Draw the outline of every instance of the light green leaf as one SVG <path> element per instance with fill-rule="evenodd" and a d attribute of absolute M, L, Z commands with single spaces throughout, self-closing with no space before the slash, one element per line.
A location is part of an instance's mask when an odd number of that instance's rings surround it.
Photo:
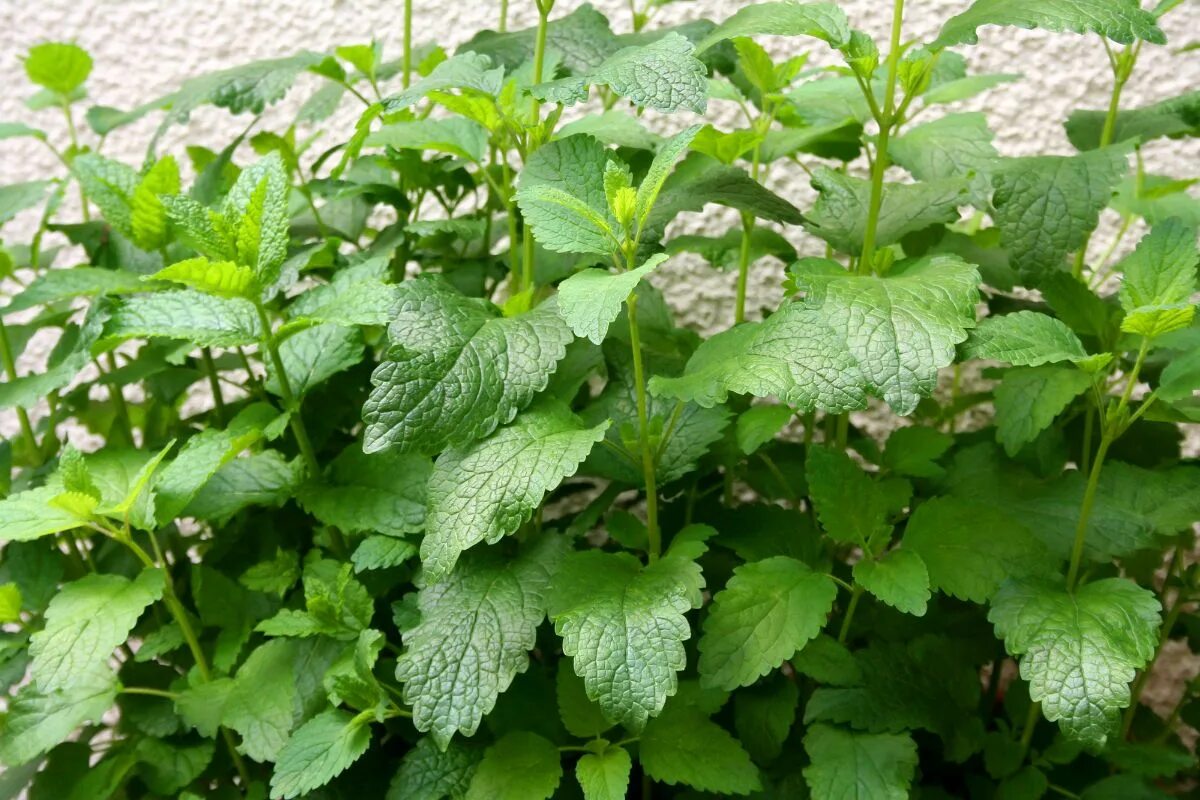
<path fill-rule="evenodd" d="M 852 567 L 854 580 L 876 598 L 904 613 L 923 617 L 931 594 L 929 573 L 920 555 L 910 549 L 896 549 L 888 552 L 878 559 L 863 558 Z"/>
<path fill-rule="evenodd" d="M 230 261 L 212 261 L 204 257 L 197 257 L 173 264 L 148 277 L 150 279 L 175 282 L 207 293 L 224 297 L 240 297 L 252 299 L 255 279 L 253 270 L 249 267 L 237 265 Z"/>
<path fill-rule="evenodd" d="M 1002 361 L 1017 366 L 1039 366 L 1044 364 L 1067 361 L 1085 365 L 1093 363 L 1104 356 L 1089 356 L 1075 333 L 1061 321 L 1048 315 L 1032 311 L 1021 311 L 1013 313 L 986 318 L 972 331 L 961 350 L 966 357 Z"/>
<path fill-rule="evenodd" d="M 301 489 L 297 499 L 304 508 L 323 522 L 348 532 L 376 532 L 395 537 L 418 531 L 425 525 L 426 483 L 432 467 L 428 458 L 419 455 L 390 453 L 365 455 L 357 445 L 350 445 L 329 466 L 329 479 L 325 482 L 308 484 Z"/>
<path fill-rule="evenodd" d="M 356 574 L 368 570 L 381 570 L 399 566 L 418 554 L 417 545 L 386 535 L 370 535 L 355 548 L 351 558 Z"/>
<path fill-rule="evenodd" d="M 1007 582 L 992 599 L 989 617 L 1010 654 L 1020 657 L 1020 675 L 1029 682 L 1031 699 L 1042 704 L 1042 712 L 1049 721 L 1058 721 L 1067 737 L 1100 748 L 1116 730 L 1123 708 L 1130 704 L 1130 682 L 1156 651 L 1161 606 L 1154 593 L 1122 578 L 1108 578 L 1083 585 L 1071 593 L 1052 585 L 1030 582 Z"/>
<path fill-rule="evenodd" d="M 569 661 L 563 658 L 559 663 L 556 675 L 556 697 L 560 716 L 568 732 L 580 738 L 593 739 L 613 727 L 614 723 L 607 719 L 598 705 L 587 696 L 583 681 L 574 672 Z"/>
<path fill-rule="evenodd" d="M 741 745 L 724 729 L 707 718 L 706 714 L 694 707 L 678 705 L 665 709 L 661 716 L 648 722 L 639 743 L 639 757 L 645 772 L 657 781 L 673 785 L 682 783 L 697 789 L 722 795 L 744 795 L 762 789 L 758 771 Z"/>
<path fill-rule="evenodd" d="M 134 169 L 125 164 L 102 156 L 96 153 L 83 153 L 72 160 L 71 169 L 89 199 L 99 207 L 106 222 L 131 239 L 133 235 L 131 203 L 133 195 L 140 181 L 140 177 Z"/>
<path fill-rule="evenodd" d="M 1116 115 L 1111 138 L 1111 142 L 1121 142 L 1130 139 L 1146 142 L 1161 137 L 1197 136 L 1200 131 L 1200 91 L 1191 91 L 1176 97 L 1140 107 L 1119 110 Z M 1089 150 L 1098 148 L 1108 111 L 1074 110 L 1065 124 L 1067 135 L 1072 144 L 1079 150 Z"/>
<path fill-rule="evenodd" d="M 252 268 L 259 284 L 268 288 L 278 279 L 280 267 L 286 259 L 289 237 L 288 195 L 290 191 L 290 181 L 280 153 L 275 150 L 242 171 L 223 203 L 222 210 L 226 223 L 235 234 L 235 245 L 238 263 Z"/>
<path fill-rule="evenodd" d="M 87 51 L 75 44 L 62 42 L 45 42 L 32 47 L 24 60 L 25 73 L 33 83 L 64 96 L 69 96 L 85 82 L 93 67 L 93 61 Z"/>
<path fill-rule="evenodd" d="M 293 495 L 303 475 L 304 465 L 299 458 L 289 461 L 277 451 L 267 450 L 225 463 L 192 499 L 182 515 L 213 520 L 226 519 L 246 507 L 252 505 L 278 506 Z"/>
<path fill-rule="evenodd" d="M 146 608 L 161 597 L 164 589 L 164 575 L 160 569 L 145 569 L 132 581 L 118 575 L 93 574 L 67 584 L 54 596 L 45 612 L 45 627 L 30 638 L 31 672 L 37 688 L 44 693 L 70 688 L 79 674 L 86 674 L 105 664 L 117 647 L 123 643 Z"/>
<path fill-rule="evenodd" d="M 1023 446 L 1035 440 L 1071 403 L 1074 399 L 1092 386 L 1093 378 L 1087 373 L 1070 367 L 1042 366 L 1008 370 L 994 392 L 995 416 L 998 440 L 1010 456 L 1015 456 Z"/>
<path fill-rule="evenodd" d="M 908 800 L 910 787 L 918 762 L 916 745 L 908 735 L 852 733 L 823 724 L 811 726 L 803 742 L 811 764 L 802 772 L 815 800 Z"/>
<path fill-rule="evenodd" d="M 28 762 L 66 740 L 85 722 L 99 723 L 115 702 L 117 685 L 116 676 L 108 667 L 94 668 L 74 676 L 68 687 L 50 692 L 41 692 L 31 683 L 25 685 L 8 702 L 6 714 L 0 722 L 0 759 L 12 768 Z"/>
<path fill-rule="evenodd" d="M 365 349 L 362 332 L 355 328 L 343 327 L 333 323 L 326 323 L 302 330 L 287 338 L 279 347 L 279 355 L 293 395 L 297 400 L 334 375 L 354 366 L 363 360 Z M 268 366 L 265 387 L 271 394 L 282 395 L 281 383 L 272 361 Z"/>
<path fill-rule="evenodd" d="M 448 449 L 437 459 L 428 483 L 428 516 L 421 546 L 422 561 L 428 580 L 435 583 L 451 572 L 460 554 L 481 541 L 495 544 L 527 522 L 546 494 L 577 470 L 596 442 L 602 440 L 609 425 L 607 421 L 589 429 L 564 405 L 549 401 L 537 404 L 518 416 L 515 421 L 487 438 L 459 448 Z"/>
<path fill-rule="evenodd" d="M 143 174 L 130 199 L 130 226 L 133 240 L 137 246 L 147 251 L 154 251 L 165 247 L 170 239 L 167 215 L 160 196 L 177 194 L 180 190 L 180 181 L 178 164 L 173 157 L 168 155 L 156 161 L 150 169 Z"/>
<path fill-rule="evenodd" d="M 20 621 L 20 614 L 23 602 L 20 586 L 14 582 L 0 584 L 0 624 L 16 622 Z"/>
<path fill-rule="evenodd" d="M 959 102 L 973 97 L 1000 85 L 1020 80 L 1023 76 L 1018 73 L 998 73 L 966 76 L 933 86 L 921 97 L 926 104 L 946 104 Z"/>
<path fill-rule="evenodd" d="M 838 589 L 829 577 L 813 571 L 801 561 L 784 556 L 777 556 L 738 567 L 724 589 L 715 596 L 713 606 L 704 624 L 704 632 L 699 644 L 700 657 L 699 668 L 703 685 L 729 690 L 749 685 L 791 657 L 821 631 L 833 604 Z"/>
<path fill-rule="evenodd" d="M 844 452 L 827 447 L 808 448 L 806 456 L 806 472 L 810 494 L 824 530 L 835 541 L 845 544 L 855 544 L 864 548 L 888 532 L 886 497 L 875 482 Z"/>
<path fill-rule="evenodd" d="M 509 733 L 487 749 L 471 780 L 464 800 L 546 800 L 553 795 L 561 779 L 562 771 L 558 749 L 549 741 L 533 733 L 519 731 Z"/>
<path fill-rule="evenodd" d="M 511 419 L 544 387 L 573 336 L 551 299 L 519 317 L 499 318 L 487 302 L 461 295 L 444 282 L 427 277 L 399 284 L 400 303 L 389 330 L 390 346 L 387 359 L 372 374 L 373 389 L 364 406 L 364 451 L 371 453 L 393 447 L 402 452 L 436 452 L 448 445 L 462 445 L 481 438 Z"/>
<path fill-rule="evenodd" d="M 632 555 L 591 550 L 570 554 L 556 576 L 548 611 L 562 640 L 564 653 L 573 659 L 575 672 L 584 679 L 588 697 L 598 702 L 605 715 L 634 729 L 641 728 L 649 717 L 658 713 L 677 687 L 677 672 L 687 666 L 683 643 L 691 635 L 685 612 L 700 605 L 703 580 L 698 565 L 678 555 L 668 555 L 644 568 Z"/>
<path fill-rule="evenodd" d="M 750 408 L 738 417 L 735 428 L 735 434 L 739 448 L 743 454 L 750 455 L 775 438 L 794 416 L 794 410 L 787 405 L 758 405 Z"/>
<path fill-rule="evenodd" d="M 152 289 L 142 281 L 141 276 L 125 271 L 82 266 L 65 269 L 54 269 L 46 271 L 35 279 L 24 289 L 14 296 L 10 302 L 0 310 L 5 315 L 37 306 L 50 304 L 74 298 L 147 291 Z"/>
<path fill-rule="evenodd" d="M 951 222 L 958 218 L 958 207 L 967 203 L 966 181 L 959 178 L 947 178 L 911 184 L 890 183 L 885 186 L 877 223 L 875 245 L 880 248 L 896 243 L 905 235 L 939 223 Z M 806 216 L 804 225 L 812 233 L 828 242 L 837 250 L 857 255 L 861 252 L 866 231 L 871 188 L 868 180 L 853 177 L 822 167 L 814 172 L 813 185 L 820 193 L 818 200 Z"/>
<path fill-rule="evenodd" d="M 613 252 L 616 244 L 609 232 L 620 230 L 620 225 L 609 210 L 603 180 L 607 163 L 614 158 L 596 139 L 588 135 L 576 135 L 547 143 L 531 155 L 519 176 L 516 200 L 540 243 L 556 252 L 589 252 L 607 255 Z"/>
<path fill-rule="evenodd" d="M 612 323 L 619 315 L 621 309 L 629 295 L 643 278 L 668 259 L 668 255 L 659 253 L 652 256 L 643 264 L 635 269 L 616 274 L 600 269 L 591 268 L 580 271 L 559 284 L 559 311 L 576 336 L 588 338 L 597 345 L 603 342 Z"/>
<path fill-rule="evenodd" d="M 658 150 L 636 192 L 635 215 L 639 228 L 645 225 L 664 185 L 673 170 L 676 163 L 703 126 L 696 124 L 684 129 L 666 141 Z"/>
<path fill-rule="evenodd" d="M 746 323 L 706 339 L 690 358 L 683 374 L 677 377 L 652 376 L 648 385 L 652 394 L 694 402 L 706 408 L 724 402 L 730 392 L 761 397 L 775 396 L 782 402 L 803 412 L 818 408 L 836 413 L 862 407 L 867 403 L 862 372 L 840 336 L 828 323 L 823 314 L 800 303 L 788 303 L 762 323 Z"/>
<path fill-rule="evenodd" d="M 536 629 L 546 615 L 545 594 L 565 548 L 562 539 L 547 535 L 514 560 L 504 560 L 491 550 L 464 557 L 456 570 L 439 582 L 426 584 L 419 592 L 420 623 L 404 634 L 405 652 L 397 659 L 396 677 L 404 686 L 404 700 L 413 708 L 413 722 L 420 731 L 429 732 L 440 747 L 445 747 L 457 731 L 470 737 L 516 675 L 528 668 L 528 652 L 536 643 Z"/>
<path fill-rule="evenodd" d="M 458 800 L 465 795 L 475 770 L 482 756 L 482 751 L 459 742 L 451 742 L 445 751 L 440 750 L 431 737 L 423 737 L 404 756 L 389 788 L 386 800 L 443 800 L 446 796 Z"/>
<path fill-rule="evenodd" d="M 576 776 L 584 795 L 585 800 L 626 800 L 632 766 L 632 759 L 626 750 L 614 745 L 610 745 L 601 752 L 586 754 L 580 758 L 576 765 Z"/>
<path fill-rule="evenodd" d="M 430 93 L 444 91 L 448 89 L 471 89 L 494 97 L 501 92 L 505 70 L 502 65 L 492 69 L 492 61 L 488 56 L 471 52 L 457 54 L 438 64 L 430 73 L 396 95 L 386 98 L 384 104 L 386 113 L 394 113 L 410 106 Z"/>
<path fill-rule="evenodd" d="M 261 326 L 253 304 L 241 298 L 226 298 L 191 290 L 177 290 L 128 297 L 115 309 L 105 328 L 104 338 L 108 343 L 134 338 L 165 338 L 185 340 L 201 346 L 230 347 L 255 344 L 262 338 Z"/>
<path fill-rule="evenodd" d="M 1046 3 L 1035 0 L 976 0 L 969 9 L 947 21 L 931 47 L 939 49 L 961 44 L 974 44 L 978 41 L 977 28 L 990 25 L 1009 26 L 1028 29 L 1039 28 L 1058 32 L 1095 33 L 1122 44 L 1130 44 L 1138 39 L 1157 44 L 1164 44 L 1166 39 L 1151 13 L 1141 9 L 1137 0 L 1063 0 L 1053 3 Z"/>
<path fill-rule="evenodd" d="M 62 492 L 58 488 L 40 487 L 13 494 L 0 501 L 0 541 L 25 541 L 78 527 L 88 521 L 62 506 L 50 502 Z"/>
<path fill-rule="evenodd" d="M 522 216 L 532 229 L 539 243 L 547 249 L 555 252 L 611 255 L 619 246 L 617 235 L 603 215 L 569 192 L 554 186 L 542 185 L 522 186 L 515 196 Z"/>
<path fill-rule="evenodd" d="M 936 386 L 938 370 L 954 362 L 956 345 L 967 338 L 967 330 L 975 326 L 975 305 L 978 300 L 979 275 L 975 267 L 954 256 L 933 255 L 895 267 L 886 277 L 839 275 L 813 275 L 808 281 L 807 305 L 818 308 L 824 321 L 843 338 L 864 376 L 868 392 L 885 400 L 897 414 L 909 415 L 922 397 L 930 394 Z"/>
<path fill-rule="evenodd" d="M 742 7 L 732 16 L 722 22 L 697 44 L 696 51 L 701 52 L 726 39 L 758 35 L 809 36 L 819 38 L 835 48 L 842 47 L 850 40 L 850 28 L 844 11 L 833 3 L 765 2 Z"/>
<path fill-rule="evenodd" d="M 427 150 L 456 156 L 472 162 L 481 162 L 487 147 L 487 131 L 473 120 L 455 117 L 444 119 L 429 119 L 394 122 L 371 133 L 366 138 L 365 145 L 371 147 L 388 147 L 422 151 Z"/>
<path fill-rule="evenodd" d="M 1065 256 L 1080 247 L 1098 223 L 1100 211 L 1107 206 L 1116 187 L 1127 169 L 1128 144 L 1109 147 L 1074 156 L 1037 156 L 1002 160 L 993 178 L 993 217 L 1000 232 L 1000 245 L 1009 252 L 1011 264 L 1027 278 L 1036 278 L 1060 270 Z"/>
<path fill-rule="evenodd" d="M 993 134 L 988 126 L 986 114 L 980 112 L 949 114 L 936 120 L 912 127 L 889 142 L 889 153 L 894 162 L 905 168 L 919 181 L 933 181 L 949 178 L 965 178 L 970 182 L 973 203 L 978 208 L 987 209 L 991 194 L 990 174 L 999 162 L 999 153 L 992 144 Z"/>
<path fill-rule="evenodd" d="M 271 781 L 271 794 L 286 800 L 298 797 L 323 786 L 355 762 L 370 747 L 371 729 L 365 720 L 342 710 L 331 709 L 323 712 L 297 729 L 279 754 Z"/>
<path fill-rule="evenodd" d="M 1008 577 L 1019 579 L 1043 575 L 1052 569 L 1053 559 L 1043 543 L 1019 521 L 1003 511 L 990 505 L 968 501 L 953 497 L 938 497 L 921 504 L 909 519 L 904 534 L 904 548 L 918 554 L 926 565 L 931 586 L 955 597 L 977 603 L 985 603 Z"/>
<path fill-rule="evenodd" d="M 1141 241 L 1135 250 L 1118 265 L 1124 274 L 1119 294 L 1122 307 L 1126 313 L 1120 329 L 1152 338 L 1188 326 L 1194 317 L 1195 307 L 1191 300 L 1196 289 L 1197 267 L 1200 256 L 1196 243 L 1196 229 L 1185 225 L 1175 218 L 1156 225 Z"/>

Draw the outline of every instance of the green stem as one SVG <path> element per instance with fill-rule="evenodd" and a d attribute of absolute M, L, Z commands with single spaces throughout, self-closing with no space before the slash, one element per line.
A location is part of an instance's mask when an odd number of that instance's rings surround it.
<path fill-rule="evenodd" d="M 1021 756 L 1020 762 L 1024 763 L 1028 755 L 1030 749 L 1033 736 L 1040 718 L 1040 703 L 1031 701 L 1026 717 L 1025 723 L 1022 730 L 1022 735 L 1019 743 Z"/>
<path fill-rule="evenodd" d="M 210 348 L 204 346 L 201 350 L 202 358 L 213 398 L 218 418 L 223 427 L 227 422 L 227 411 L 221 391 L 218 372 Z"/>
<path fill-rule="evenodd" d="M 658 504 L 654 456 L 649 441 L 649 429 L 647 405 L 647 394 L 637 318 L 637 291 L 630 293 L 627 302 L 637 408 L 639 443 L 646 491 L 648 551 L 650 564 L 656 562 L 661 554 L 661 539 L 658 523 Z"/>
<path fill-rule="evenodd" d="M 851 594 L 851 598 L 841 625 L 838 636 L 838 642 L 844 644 L 848 637 L 852 621 L 859 603 L 861 597 L 864 591 L 861 585 L 855 584 Z"/>
<path fill-rule="evenodd" d="M 122 687 L 119 693 L 124 694 L 154 696 L 174 700 L 180 696 L 177 693 L 164 690 L 147 687 Z"/>
<path fill-rule="evenodd" d="M 64 100 L 62 107 L 67 126 L 69 139 L 72 150 L 72 161 L 77 154 L 78 156 L 79 147 L 77 131 L 70 106 L 68 102 Z M 78 190 L 81 204 L 82 214 L 85 222 L 90 221 L 90 213 L 89 204 L 82 184 L 78 184 Z"/>
<path fill-rule="evenodd" d="M 542 83 L 546 48 L 548 19 L 554 4 L 554 0 L 535 0 L 539 14 L 539 18 L 535 44 L 533 80 L 535 84 Z"/>
<path fill-rule="evenodd" d="M 1111 417 L 1106 416 L 1101 422 L 1102 430 L 1101 439 L 1093 460 L 1082 504 L 1072 549 L 1066 584 L 1068 591 L 1073 591 L 1079 576 L 1087 530 L 1094 504 L 1101 471 L 1109 448 L 1123 431 L 1122 413 L 1128 404 L 1149 348 L 1150 341 L 1144 337 L 1133 367 L 1128 376 L 1126 386 Z"/>
<path fill-rule="evenodd" d="M 402 82 L 403 88 L 407 88 L 411 85 L 412 63 L 412 0 L 404 0 L 403 41 Z"/>
<path fill-rule="evenodd" d="M 751 243 L 751 236 L 754 224 L 754 217 L 744 212 L 741 216 L 742 222 L 742 238 L 739 251 L 738 274 L 736 288 L 735 324 L 739 324 L 745 321 L 745 307 L 748 279 Z"/>
<path fill-rule="evenodd" d="M 289 424 L 310 476 L 315 479 L 319 479 L 321 474 L 319 465 L 300 412 L 300 404 L 293 393 L 277 347 L 273 339 L 270 320 L 261 304 L 255 304 L 263 332 L 262 346 L 268 353 L 278 378 L 280 393 L 289 414 Z"/>
<path fill-rule="evenodd" d="M 894 0 L 890 48 L 887 61 L 887 79 L 884 108 L 876 120 L 879 127 L 879 133 L 871 176 L 871 192 L 868 209 L 868 217 L 858 269 L 859 273 L 869 273 L 873 267 L 876 233 L 881 207 L 885 173 L 889 163 L 888 152 L 890 136 L 895 122 L 895 91 L 898 75 L 904 0 Z M 868 93 L 873 92 L 868 82 L 864 88 Z"/>
<path fill-rule="evenodd" d="M 127 405 L 120 385 L 114 381 L 109 388 L 110 398 L 114 405 L 119 420 L 129 442 L 133 444 L 133 426 Z M 110 374 L 118 370 L 114 354 L 109 350 L 104 357 L 106 366 Z"/>
<path fill-rule="evenodd" d="M 22 406 L 18 405 L 16 409 L 23 437 L 26 439 L 28 450 L 35 466 L 41 461 L 39 446 L 26 409 Z M 10 381 L 14 381 L 18 378 L 15 362 L 3 317 L 0 315 L 0 358 Z"/>
<path fill-rule="evenodd" d="M 500 13 L 498 27 L 498 32 L 503 33 L 507 32 L 508 12 L 508 0 L 500 0 Z"/>

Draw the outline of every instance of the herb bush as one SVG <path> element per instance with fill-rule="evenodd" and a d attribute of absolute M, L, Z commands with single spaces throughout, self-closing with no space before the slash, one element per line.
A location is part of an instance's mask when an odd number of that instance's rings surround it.
<path fill-rule="evenodd" d="M 1120 96 L 1143 48 L 1166 46 L 1157 20 L 1178 2 L 976 0 L 929 42 L 905 40 L 902 0 L 895 0 L 890 41 L 876 44 L 831 3 L 744 5 L 728 19 L 651 31 L 652 1 L 621 36 L 590 6 L 551 18 L 553 0 L 539 0 L 536 29 L 481 33 L 454 54 L 405 42 L 396 61 L 377 43 L 266 61 L 203 76 L 133 111 L 83 105 L 91 58 L 74 44 L 38 43 L 27 54 L 31 112 L 67 115 L 69 143 L 14 121 L 0 135 L 38 137 L 62 159 L 62 174 L 0 189 L 0 220 L 41 207 L 33 238 L 5 244 L 1 405 L 18 416 L 20 435 L 3 445 L 0 675 L 8 692 L 0 736 L 4 797 L 52 798 L 480 798 L 756 796 L 786 798 L 1152 798 L 1188 792 L 1198 768 L 1179 731 L 1200 721 L 1196 682 L 1165 712 L 1139 702 L 1165 641 L 1200 636 L 1193 525 L 1200 516 L 1200 468 L 1182 457 L 1180 424 L 1200 421 L 1200 328 L 1194 322 L 1199 208 L 1187 175 L 1147 175 L 1138 149 L 1148 140 L 1197 134 L 1200 93 L 1130 109 Z M 1036 27 L 1099 37 L 1113 67 L 1111 106 L 1073 112 L 1065 126 L 1076 155 L 1001 158 L 984 114 L 954 112 L 953 105 L 1016 76 L 967 73 L 961 50 L 986 26 Z M 257 119 L 305 71 L 325 78 L 295 122 L 318 125 L 343 104 L 363 104 L 353 135 L 341 143 L 249 126 L 224 149 L 162 153 L 156 134 L 139 166 L 104 158 L 100 145 L 138 117 L 161 114 L 160 134 L 206 104 Z M 706 339 L 679 326 L 647 275 L 680 251 L 701 253 L 737 287 L 726 329 Z M 769 255 L 789 264 L 773 314 L 747 322 L 748 269 Z M 704 112 L 709 101 L 741 104 L 746 126 L 729 132 L 662 117 L 651 133 L 640 112 Z M 763 185 L 769 168 L 786 160 L 809 171 L 818 199 L 802 209 Z M 720 236 L 672 235 L 671 221 L 714 205 L 735 209 L 741 220 Z M 19 375 L 14 362 L 48 328 L 59 337 L 41 371 Z M 802 225 L 825 249 L 798 253 L 781 232 Z M 830 47 L 843 57 L 836 70 L 806 67 L 806 51 Z M 1091 240 L 1106 207 L 1122 220 L 1110 244 Z M 772 62 L 760 35 L 786 36 L 795 57 Z M 961 382 L 960 364 L 982 361 L 989 381 Z M 64 442 L 68 428 L 93 443 L 84 453 Z"/>

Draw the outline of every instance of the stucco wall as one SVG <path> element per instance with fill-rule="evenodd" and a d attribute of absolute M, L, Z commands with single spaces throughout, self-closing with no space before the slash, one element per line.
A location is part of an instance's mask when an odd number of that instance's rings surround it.
<path fill-rule="evenodd" d="M 35 4 L 0 0 L 0 120 L 34 121 L 58 137 L 65 134 L 59 117 L 49 111 L 34 115 L 22 106 L 28 92 L 20 57 L 34 43 L 49 38 L 74 40 L 94 54 L 95 66 L 89 85 L 93 102 L 125 109 L 168 92 L 189 76 L 259 58 L 287 55 L 301 48 L 320 50 L 377 37 L 392 58 L 400 51 L 403 4 L 397 0 L 177 0 L 41 0 Z M 1110 85 L 1105 53 L 1098 38 L 985 28 L 979 47 L 964 49 L 975 71 L 1023 72 L 1024 81 L 1003 86 L 968 104 L 971 109 L 986 109 L 1002 153 L 1071 152 L 1060 123 L 1073 107 L 1104 108 Z M 658 277 L 687 321 L 705 328 L 726 323 L 732 277 L 715 274 L 696 261 L 679 257 L 666 266 Z M 450 49 L 482 27 L 495 27 L 500 3 L 463 0 L 415 0 L 414 27 L 418 41 L 435 40 Z M 1130 106 L 1170 96 L 1200 84 L 1200 59 L 1173 59 L 1166 48 L 1146 47 L 1124 98 Z M 0 141 L 0 182 L 29 179 L 57 169 L 52 155 L 31 139 Z M 221 147 L 247 120 L 205 108 L 166 139 L 168 148 L 189 141 Z M 968 6 L 967 0 L 914 0 L 907 5 L 905 38 L 931 39 L 942 20 Z M 653 24 L 667 24 L 703 16 L 721 20 L 743 4 L 718 0 L 698 0 L 663 6 Z M 853 24 L 885 42 L 890 23 L 889 4 L 873 0 L 843 0 Z M 104 152 L 137 163 L 156 121 L 150 118 L 114 134 Z M 1147 149 L 1150 169 L 1200 164 L 1200 147 L 1194 143 L 1158 143 Z M 1200 2 L 1191 0 L 1168 16 L 1163 25 L 1175 47 L 1196 38 L 1200 29 Z M 768 179 L 776 190 L 804 208 L 812 196 L 805 173 L 793 167 L 790 171 L 777 169 Z M 776 303 L 779 269 L 768 262 L 755 271 L 751 294 L 767 304 Z M 287 120 L 320 79 L 305 75 L 297 88 L 269 115 L 267 123 Z M 811 49 L 816 64 L 834 61 L 823 44 L 799 39 L 774 39 L 767 42 L 778 52 L 801 47 Z M 625 0 L 595 0 L 620 32 L 631 25 Z M 510 28 L 533 24 L 536 18 L 532 0 L 510 0 Z M 687 228 L 725 225 L 731 218 L 713 213 L 683 221 Z M 738 124 L 734 108 L 716 102 L 710 112 L 728 128 Z M 348 101 L 333 122 L 343 132 L 351 127 L 356 111 Z M 556 16 L 579 6 L 579 0 L 559 0 Z M 684 120 L 655 120 L 670 128 Z M 794 230 L 790 233 L 803 247 L 804 235 Z"/>

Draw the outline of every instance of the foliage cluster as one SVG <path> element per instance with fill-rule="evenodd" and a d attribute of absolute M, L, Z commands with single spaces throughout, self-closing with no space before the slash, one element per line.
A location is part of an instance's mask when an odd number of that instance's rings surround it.
<path fill-rule="evenodd" d="M 1168 638 L 1200 651 L 1194 523 L 1200 518 L 1200 467 L 1183 456 L 1183 425 L 1200 421 L 1200 328 L 1195 317 L 1200 203 L 1188 191 L 1195 178 L 1146 172 L 1143 145 L 1200 134 L 1200 91 L 1132 108 L 1120 96 L 1144 48 L 1167 47 L 1159 22 L 1178 0 L 975 0 L 927 42 L 905 39 L 903 0 L 893 0 L 890 40 L 876 43 L 831 2 L 747 4 L 727 19 L 651 29 L 656 0 L 634 11 L 629 34 L 587 5 L 553 16 L 553 0 L 538 0 L 537 27 L 482 32 L 454 52 L 405 40 L 395 61 L 378 42 L 259 62 L 194 78 L 171 94 L 127 111 L 86 103 L 91 57 L 74 43 L 37 43 L 26 55 L 32 113 L 66 115 L 69 143 L 22 122 L 0 123 L 0 137 L 34 137 L 60 158 L 62 174 L 0 188 L 0 223 L 41 214 L 31 237 L 3 244 L 0 401 L 21 432 L 0 448 L 1 796 L 62 800 L 106 798 L 350 798 L 507 800 L 657 798 L 1156 798 L 1183 791 L 1199 774 L 1179 730 L 1200 723 L 1200 685 L 1161 715 L 1139 701 Z M 1017 26 L 1092 37 L 1113 71 L 1110 107 L 1076 110 L 1064 123 L 1076 154 L 1002 157 L 985 114 L 953 106 L 1021 76 L 969 73 L 961 50 Z M 682 252 L 698 254 L 737 287 L 727 329 L 707 338 L 679 326 L 648 275 Z M 251 118 L 226 148 L 162 152 L 160 135 L 206 105 Z M 106 158 L 101 145 L 147 114 L 162 119 L 140 165 Z M 772 257 L 788 267 L 770 313 L 746 313 L 748 271 Z M 307 72 L 324 79 L 286 129 L 267 130 L 261 115 Z M 764 185 L 771 170 L 787 162 L 808 171 L 818 199 L 803 209 Z M 735 209 L 741 222 L 722 234 L 677 235 L 671 222 L 713 206 Z M 346 142 L 310 136 L 344 104 L 361 104 L 361 118 Z M 740 129 L 686 123 L 712 105 L 739 107 Z M 45 365 L 18 371 L 21 354 L 49 330 L 56 341 Z M 1121 220 L 1108 246 L 1091 241 L 1106 208 Z M 964 391 L 959 370 L 980 361 L 989 383 Z M 825 248 L 801 253 L 784 232 L 803 228 Z M 762 37 L 787 37 L 789 58 L 773 61 Z M 865 408 L 887 421 L 883 436 L 860 428 Z M 82 451 L 64 441 L 69 430 L 102 444 Z M 838 67 L 810 66 L 815 51 L 835 53 Z M 991 405 L 986 425 L 963 419 Z"/>

